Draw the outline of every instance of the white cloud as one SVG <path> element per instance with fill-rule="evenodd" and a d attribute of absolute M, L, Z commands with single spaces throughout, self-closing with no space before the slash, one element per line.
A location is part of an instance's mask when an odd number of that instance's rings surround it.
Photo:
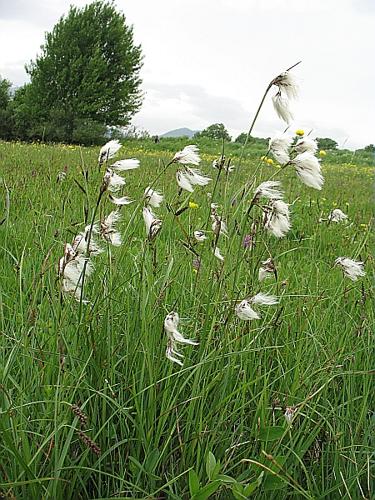
<path fill-rule="evenodd" d="M 341 143 L 347 139 L 346 146 L 359 147 L 374 141 L 372 133 L 373 126 L 369 111 L 374 108 L 373 86 L 375 71 L 372 61 L 374 49 L 373 26 L 375 12 L 373 0 L 316 0 L 312 3 L 298 0 L 221 0 L 161 0 L 157 3 L 146 0 L 117 0 L 117 6 L 124 11 L 128 21 L 134 24 L 136 42 L 142 44 L 145 59 L 142 73 L 146 98 L 142 109 L 134 119 L 135 123 L 156 133 L 184 126 L 197 130 L 214 122 L 223 122 L 232 133 L 246 130 L 267 84 L 276 74 L 300 59 L 302 63 L 295 71 L 301 79 L 301 97 L 295 107 L 296 127 L 314 128 L 317 136 L 331 136 Z M 49 30 L 61 15 L 67 12 L 71 0 L 0 0 L 2 19 L 0 23 L 0 74 L 20 84 L 24 79 L 23 64 L 35 56 L 43 40 L 44 31 Z M 267 101 L 253 133 L 269 137 L 276 128 L 282 128 L 275 115 L 271 105 Z M 73 3 L 81 6 L 88 2 L 80 0 Z"/>

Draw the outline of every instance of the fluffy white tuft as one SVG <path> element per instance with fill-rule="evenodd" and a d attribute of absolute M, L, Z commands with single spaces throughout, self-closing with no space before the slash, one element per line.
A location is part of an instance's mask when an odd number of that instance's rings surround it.
<path fill-rule="evenodd" d="M 138 168 L 140 164 L 139 160 L 138 160 L 134 158 L 130 159 L 125 159 L 117 161 L 112 165 L 111 166 L 114 170 L 121 171 L 131 170 L 134 169 Z"/>
<path fill-rule="evenodd" d="M 260 319 L 260 317 L 258 313 L 252 309 L 248 300 L 245 299 L 238 304 L 237 304 L 235 308 L 235 312 L 237 316 L 239 319 L 247 321 L 255 319 Z"/>
<path fill-rule="evenodd" d="M 277 297 L 272 295 L 266 294 L 260 292 L 251 298 L 250 301 L 252 304 L 259 305 L 275 305 L 279 302 Z"/>
<path fill-rule="evenodd" d="M 318 148 L 318 144 L 315 140 L 308 137 L 301 137 L 297 142 L 294 147 L 294 150 L 298 153 L 311 152 L 309 153 L 315 154 Z"/>
<path fill-rule="evenodd" d="M 173 159 L 174 162 L 177 162 L 182 164 L 186 164 L 199 165 L 200 161 L 199 150 L 197 146 L 195 145 L 187 145 L 183 150 L 176 153 Z"/>
<path fill-rule="evenodd" d="M 220 249 L 217 247 L 215 247 L 214 254 L 215 257 L 221 261 L 224 261 L 224 257 L 221 253 Z"/>
<path fill-rule="evenodd" d="M 185 190 L 192 193 L 194 190 L 194 189 L 189 179 L 184 172 L 180 171 L 177 171 L 176 173 L 176 177 L 177 183 L 181 189 Z"/>
<path fill-rule="evenodd" d="M 328 216 L 328 219 L 329 221 L 338 223 L 344 221 L 348 219 L 348 217 L 344 212 L 339 209 L 333 209 Z"/>
<path fill-rule="evenodd" d="M 287 136 L 284 134 L 279 134 L 269 140 L 269 149 L 274 158 L 278 162 L 282 165 L 284 165 L 290 161 L 289 150 L 292 142 L 292 138 Z"/>
<path fill-rule="evenodd" d="M 294 165 L 297 175 L 304 184 L 308 186 L 316 189 L 321 190 L 324 183 L 324 179 L 322 175 L 319 161 L 310 151 L 306 151 L 299 154 L 290 162 Z"/>
<path fill-rule="evenodd" d="M 338 257 L 335 262 L 335 265 L 339 265 L 342 269 L 344 273 L 344 275 L 353 281 L 357 281 L 358 278 L 365 276 L 364 263 L 360 261 L 356 261 L 346 257 Z"/>
<path fill-rule="evenodd" d="M 279 238 L 284 237 L 291 228 L 288 204 L 281 200 L 270 200 L 269 207 L 265 207 L 264 220 L 264 224 L 265 228 L 275 236 Z"/>
<path fill-rule="evenodd" d="M 278 92 L 272 99 L 273 105 L 276 112 L 280 119 L 281 119 L 289 125 L 293 120 L 293 115 L 289 107 L 289 101 L 285 98 Z"/>
<path fill-rule="evenodd" d="M 254 192 L 254 196 L 257 198 L 261 197 L 265 197 L 269 199 L 282 199 L 283 195 L 283 192 L 278 189 L 281 185 L 282 184 L 278 181 L 265 181 L 258 186 Z"/>
<path fill-rule="evenodd" d="M 110 159 L 114 157 L 118 151 L 122 146 L 119 142 L 118 140 L 112 140 L 108 142 L 100 149 L 98 160 L 100 165 L 109 159 Z"/>
<path fill-rule="evenodd" d="M 155 208 L 156 208 L 160 207 L 161 203 L 162 203 L 164 198 L 162 194 L 154 190 L 150 187 L 147 187 L 144 192 L 144 196 L 148 204 Z"/>

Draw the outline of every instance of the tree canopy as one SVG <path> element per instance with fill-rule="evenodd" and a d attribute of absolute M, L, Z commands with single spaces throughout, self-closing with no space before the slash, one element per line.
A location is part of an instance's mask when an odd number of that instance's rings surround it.
<path fill-rule="evenodd" d="M 319 149 L 328 150 L 338 149 L 337 148 L 338 144 L 335 140 L 328 138 L 316 138 L 317 141 Z"/>
<path fill-rule="evenodd" d="M 248 144 L 257 144 L 262 146 L 267 147 L 269 139 L 257 137 L 249 136 L 247 143 Z M 247 132 L 242 133 L 236 137 L 235 142 L 238 143 L 243 144 L 246 142 L 247 136 Z"/>
<path fill-rule="evenodd" d="M 7 139 L 11 138 L 11 132 L 13 119 L 11 109 L 11 82 L 6 79 L 3 79 L 0 75 L 0 137 Z"/>
<path fill-rule="evenodd" d="M 47 33 L 41 54 L 26 67 L 31 80 L 18 96 L 17 106 L 20 116 L 27 114 L 30 136 L 43 137 L 58 140 L 78 142 L 89 133 L 103 133 L 107 125 L 122 126 L 129 124 L 131 118 L 140 107 L 142 100 L 140 72 L 142 61 L 141 47 L 134 44 L 132 26 L 128 26 L 124 15 L 116 10 L 111 1 L 98 0 L 80 9 L 72 6 L 66 16 L 61 18 L 50 33 Z"/>
<path fill-rule="evenodd" d="M 214 139 L 218 139 L 222 140 L 231 141 L 231 137 L 225 127 L 224 124 L 220 123 L 216 123 L 211 125 L 202 131 L 197 133 L 194 137 L 206 137 Z"/>

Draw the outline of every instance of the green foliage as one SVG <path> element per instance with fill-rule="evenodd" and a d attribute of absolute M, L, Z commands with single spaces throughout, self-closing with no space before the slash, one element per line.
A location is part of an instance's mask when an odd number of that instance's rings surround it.
<path fill-rule="evenodd" d="M 72 140 L 73 143 L 84 144 L 99 145 L 103 142 L 103 138 L 107 132 L 105 125 L 89 118 L 85 119 L 79 119 L 75 120 L 73 133 Z"/>
<path fill-rule="evenodd" d="M 2 110 L 6 109 L 10 101 L 10 95 L 11 83 L 8 79 L 3 79 L 0 75 L 0 110 Z"/>
<path fill-rule="evenodd" d="M 370 144 L 365 147 L 364 146 L 364 151 L 372 153 L 375 153 L 375 146 L 374 144 Z"/>
<path fill-rule="evenodd" d="M 230 142 L 231 141 L 231 137 L 225 127 L 224 124 L 220 123 L 216 123 L 211 125 L 202 131 L 201 132 L 197 132 L 194 136 L 194 138 L 198 138 L 205 137 L 217 140 L 222 140 Z"/>
<path fill-rule="evenodd" d="M 163 168 L 189 141 L 168 138 L 155 145 L 151 140 L 125 140 L 123 156 L 139 158 L 141 168 L 126 173 L 126 192 L 135 202 L 121 209 L 119 227 L 124 245 L 115 248 L 103 242 L 104 252 L 94 259 L 95 270 L 85 286 L 85 296 L 91 301 L 80 309 L 74 298 L 61 295 L 56 269 L 66 243 L 83 230 L 94 209 L 103 176 L 97 165 L 99 148 L 0 142 L 0 435 L 0 496 L 30 499 L 102 498 L 239 499 L 335 498 L 346 494 L 352 498 L 371 497 L 371 462 L 374 445 L 374 394 L 372 381 L 374 309 L 371 276 L 374 238 L 370 229 L 373 168 L 354 164 L 359 158 L 351 151 L 351 163 L 340 164 L 340 150 L 329 152 L 321 161 L 326 183 L 320 193 L 299 183 L 293 168 L 279 169 L 258 160 L 265 151 L 247 149 L 240 166 L 241 144 L 225 144 L 225 154 L 237 167 L 233 173 L 217 178 L 211 162 L 221 154 L 221 144 L 203 137 L 201 171 L 214 179 L 209 187 L 178 195 L 174 163 L 163 174 Z M 258 206 L 247 214 L 254 186 L 271 177 L 282 181 L 286 201 L 292 205 L 292 228 L 287 237 L 279 239 L 259 230 L 254 248 L 243 249 L 241 234 L 262 226 L 262 209 Z M 183 346 L 184 366 L 180 368 L 165 359 L 166 337 L 162 327 L 166 311 L 179 311 L 183 335 L 199 340 L 199 346 Z M 280 304 L 262 312 L 262 318 L 244 324 L 233 315 L 235 302 L 260 290 L 280 297 Z M 155 244 L 147 243 L 142 213 L 144 188 L 149 184 L 165 195 L 165 202 L 154 211 L 164 222 Z M 224 263 L 213 257 L 210 213 L 212 201 L 228 222 L 229 238 L 219 237 Z M 332 263 L 339 254 L 364 261 L 367 275 L 356 282 L 348 281 Z M 207 229 L 208 241 L 194 245 L 202 264 L 198 273 L 191 266 L 195 255 L 186 247 L 195 229 Z M 260 284 L 258 280 L 259 264 L 272 255 L 277 266 L 277 275 Z M 349 217 L 348 225 L 321 222 L 333 208 L 341 208 Z M 191 200 L 200 206 L 175 216 L 172 211 Z M 284 420 L 285 405 L 298 408 L 291 426 Z M 107 198 L 100 206 L 98 220 L 114 209 Z M 83 423 L 72 410 L 73 403 L 88 417 Z M 100 456 L 94 453 L 87 436 L 101 448 Z M 57 184 L 57 174 L 66 171 L 66 178 Z M 250 185 L 250 194 L 241 188 Z"/>
<path fill-rule="evenodd" d="M 133 43 L 133 28 L 127 25 L 124 15 L 116 11 L 112 2 L 96 1 L 82 8 L 71 7 L 67 16 L 60 19 L 51 32 L 47 33 L 42 52 L 27 68 L 31 81 L 23 95 L 22 107 L 26 109 L 31 121 L 29 136 L 69 142 L 86 139 L 88 143 L 95 141 L 99 129 L 98 125 L 127 125 L 131 118 L 141 105 L 141 99 L 139 71 L 142 65 L 141 48 Z M 88 132 L 89 124 L 95 124 L 92 138 Z"/>
<path fill-rule="evenodd" d="M 13 118 L 11 110 L 11 82 L 0 77 L 0 138 L 7 139 L 11 139 L 11 132 L 13 125 Z"/>
<path fill-rule="evenodd" d="M 316 138 L 317 141 L 319 149 L 326 150 L 333 150 L 337 149 L 338 144 L 335 140 L 328 138 Z"/>
<path fill-rule="evenodd" d="M 269 139 L 256 137 L 250 136 L 248 139 L 247 144 L 255 145 L 265 147 L 267 147 Z M 246 142 L 247 134 L 245 131 L 238 136 L 235 140 L 236 143 L 244 144 Z"/>

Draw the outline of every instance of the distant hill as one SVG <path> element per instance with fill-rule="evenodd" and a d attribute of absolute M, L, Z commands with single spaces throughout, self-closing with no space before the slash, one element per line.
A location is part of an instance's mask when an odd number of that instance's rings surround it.
<path fill-rule="evenodd" d="M 164 138 L 171 137 L 187 137 L 191 138 L 199 131 L 195 131 L 188 128 L 178 128 L 180 129 L 175 129 L 167 132 L 161 135 L 160 137 L 166 137 Z"/>

